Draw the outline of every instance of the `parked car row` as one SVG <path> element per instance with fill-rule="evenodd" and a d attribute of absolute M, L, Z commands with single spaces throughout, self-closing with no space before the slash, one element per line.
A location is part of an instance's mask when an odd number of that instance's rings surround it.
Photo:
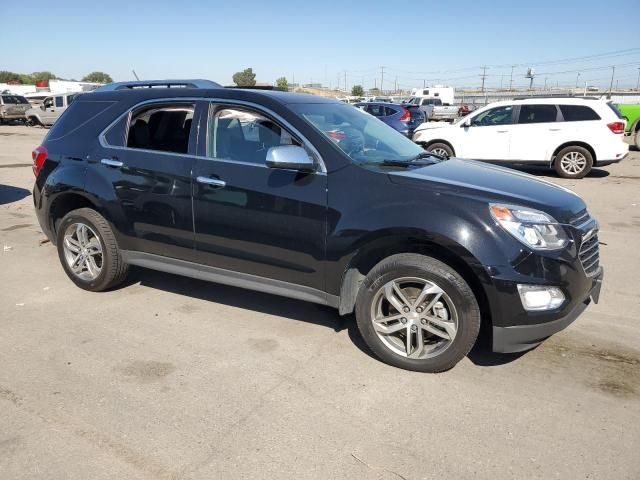
<path fill-rule="evenodd" d="M 7 121 L 21 121 L 28 125 L 33 126 L 38 125 L 48 127 L 54 124 L 59 117 L 80 93 L 62 93 L 41 98 L 41 95 L 34 97 L 36 103 L 34 104 L 28 100 L 25 96 L 9 94 L 0 94 L 0 123 Z"/>

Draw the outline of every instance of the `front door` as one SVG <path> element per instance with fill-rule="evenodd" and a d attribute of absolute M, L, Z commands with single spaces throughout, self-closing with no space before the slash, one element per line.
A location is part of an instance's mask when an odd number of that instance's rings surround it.
<path fill-rule="evenodd" d="M 462 130 L 460 134 L 461 139 L 460 146 L 456 148 L 456 156 L 469 159 L 505 161 L 509 159 L 509 155 L 511 136 L 511 130 L 513 122 L 513 106 L 508 105 L 486 110 L 470 118 L 470 126 L 465 126 L 465 122 L 459 124 L 455 127 Z"/>
<path fill-rule="evenodd" d="M 194 260 L 194 244 L 191 189 L 191 172 L 193 167 L 196 142 L 196 137 L 191 128 L 195 105 L 189 102 L 171 103 L 164 102 L 145 106 L 132 112 L 129 126 L 124 120 L 111 127 L 122 131 L 107 132 L 105 142 L 110 144 L 100 148 L 90 163 L 95 172 L 88 172 L 87 183 L 96 182 L 89 190 L 112 192 L 113 198 L 108 207 L 114 209 L 109 218 L 118 223 L 117 230 L 124 235 L 121 248 L 185 260 Z M 124 136 L 128 130 L 128 139 Z"/>
<path fill-rule="evenodd" d="M 220 104 L 211 104 L 208 114 L 201 117 L 200 130 L 208 134 L 200 136 L 199 155 L 194 170 L 194 209 L 196 248 L 201 262 L 214 267 L 323 290 L 324 286 L 322 267 L 324 258 L 327 198 L 327 175 L 319 171 L 311 173 L 268 168 L 265 163 L 266 154 L 270 147 L 291 144 L 302 145 L 302 140 L 271 113 L 254 108 Z"/>
<path fill-rule="evenodd" d="M 54 123 L 56 116 L 55 104 L 54 103 L 56 97 L 47 97 L 44 101 L 41 107 L 42 112 L 40 114 L 43 124 L 50 125 Z M 57 98 L 62 98 L 61 96 Z"/>

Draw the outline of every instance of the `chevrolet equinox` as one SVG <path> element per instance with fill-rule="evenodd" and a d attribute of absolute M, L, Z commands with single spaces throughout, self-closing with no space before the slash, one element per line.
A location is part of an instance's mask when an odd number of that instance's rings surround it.
<path fill-rule="evenodd" d="M 428 152 L 371 115 L 340 102 L 311 95 L 248 89 L 226 88 L 207 80 L 115 83 L 76 98 L 32 154 L 35 175 L 34 202 L 41 228 L 56 247 L 63 269 L 78 287 L 96 292 L 115 287 L 125 279 L 129 266 L 134 265 L 336 307 L 341 316 L 354 312 L 358 328 L 369 348 L 384 362 L 406 369 L 433 373 L 450 369 L 470 352 L 483 323 L 489 329 L 494 352 L 526 351 L 570 324 L 593 301 L 598 301 L 603 272 L 599 262 L 598 223 L 588 212 L 582 199 L 568 190 L 528 175 L 473 161 L 449 159 Z"/>

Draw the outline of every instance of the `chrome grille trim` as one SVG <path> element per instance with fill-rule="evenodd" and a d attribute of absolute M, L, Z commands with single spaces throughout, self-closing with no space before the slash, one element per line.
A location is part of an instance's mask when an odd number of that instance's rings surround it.
<path fill-rule="evenodd" d="M 584 271 L 587 276 L 591 277 L 597 274 L 599 270 L 599 242 L 597 232 L 590 232 L 583 237 L 579 252 L 579 258 Z"/>

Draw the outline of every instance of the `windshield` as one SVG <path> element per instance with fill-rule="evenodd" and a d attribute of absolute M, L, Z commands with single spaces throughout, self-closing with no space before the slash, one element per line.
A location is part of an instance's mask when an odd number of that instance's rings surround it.
<path fill-rule="evenodd" d="M 425 152 L 422 148 L 403 135 L 371 115 L 349 105 L 325 103 L 321 104 L 296 104 L 290 105 L 291 109 L 301 116 L 313 127 L 338 146 L 355 164 L 381 164 L 385 161 L 404 161 L 413 159 L 418 155 Z"/>

